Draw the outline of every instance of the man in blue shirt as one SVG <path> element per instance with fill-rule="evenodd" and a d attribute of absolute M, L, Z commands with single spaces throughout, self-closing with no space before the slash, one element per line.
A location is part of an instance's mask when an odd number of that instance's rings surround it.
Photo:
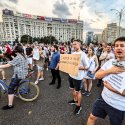
<path fill-rule="evenodd" d="M 55 45 L 53 47 L 53 52 L 54 52 L 52 56 L 49 68 L 51 69 L 52 76 L 52 78 L 53 76 L 52 81 L 49 85 L 55 84 L 56 78 L 58 79 L 58 83 L 57 88 L 58 90 L 61 86 L 61 79 L 60 75 L 59 66 L 60 54 L 58 50 L 58 46 L 56 45 Z"/>

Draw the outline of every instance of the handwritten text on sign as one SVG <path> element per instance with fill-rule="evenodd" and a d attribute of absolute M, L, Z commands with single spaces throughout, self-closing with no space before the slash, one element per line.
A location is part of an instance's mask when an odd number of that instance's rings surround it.
<path fill-rule="evenodd" d="M 66 73 L 70 74 L 74 76 L 78 76 L 78 70 L 80 62 L 80 54 L 62 54 L 60 55 L 60 59 L 59 70 L 60 70 Z"/>
<path fill-rule="evenodd" d="M 108 81 L 106 82 L 110 83 L 111 86 L 115 89 L 121 93 L 122 93 L 125 88 L 125 73 L 120 73 L 122 74 L 113 74 L 108 76 L 105 81 Z"/>

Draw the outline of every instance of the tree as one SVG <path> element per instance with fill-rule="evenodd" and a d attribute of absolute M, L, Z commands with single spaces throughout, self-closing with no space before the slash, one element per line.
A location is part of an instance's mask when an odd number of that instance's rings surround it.
<path fill-rule="evenodd" d="M 58 40 L 53 36 L 49 36 L 50 40 L 50 43 L 52 44 L 56 43 L 54 44 L 58 44 Z"/>
<path fill-rule="evenodd" d="M 33 42 L 37 41 L 37 38 L 35 36 L 33 39 Z"/>
<path fill-rule="evenodd" d="M 33 41 L 32 42 L 32 37 L 28 35 L 23 35 L 21 38 L 21 43 L 32 43 Z"/>
<path fill-rule="evenodd" d="M 43 43 L 44 43 L 44 39 L 45 38 L 41 37 L 40 42 Z"/>
<path fill-rule="evenodd" d="M 46 36 L 43 38 L 41 38 L 41 41 L 45 44 L 55 44 L 53 43 L 58 44 L 58 40 L 53 36 Z"/>

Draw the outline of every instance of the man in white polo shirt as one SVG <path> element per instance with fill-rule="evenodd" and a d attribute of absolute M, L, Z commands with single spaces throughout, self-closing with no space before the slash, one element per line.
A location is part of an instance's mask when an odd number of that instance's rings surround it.
<path fill-rule="evenodd" d="M 76 107 L 74 111 L 74 114 L 79 114 L 82 109 L 81 104 L 82 95 L 81 93 L 82 79 L 83 79 L 85 74 L 84 75 L 84 70 L 88 69 L 89 65 L 89 61 L 87 55 L 80 49 L 81 45 L 80 40 L 74 40 L 72 46 L 74 50 L 75 51 L 71 54 L 80 54 L 81 56 L 80 60 L 80 64 L 77 78 L 76 76 L 73 76 L 69 74 L 69 82 L 71 91 L 73 96 L 73 100 L 69 101 L 68 103 L 72 105 L 74 105 L 75 103 Z"/>
<path fill-rule="evenodd" d="M 115 45 L 115 50 L 114 48 L 116 59 L 111 59 L 104 64 L 99 71 L 98 70 L 95 76 L 98 79 L 102 79 L 104 84 L 104 88 L 102 92 L 100 97 L 94 103 L 92 112 L 89 117 L 87 125 L 95 125 L 96 120 L 99 118 L 104 118 L 108 115 L 109 116 L 110 124 L 111 125 L 122 125 L 124 117 L 125 117 L 125 37 L 120 37 L 116 39 L 114 43 Z"/>

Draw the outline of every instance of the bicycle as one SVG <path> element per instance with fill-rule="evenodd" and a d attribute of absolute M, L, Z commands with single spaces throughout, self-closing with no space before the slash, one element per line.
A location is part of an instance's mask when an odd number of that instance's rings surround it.
<path fill-rule="evenodd" d="M 30 80 L 31 76 L 32 78 L 33 72 L 30 72 L 26 78 L 26 79 L 21 80 L 18 85 L 15 89 L 14 95 L 20 98 L 21 100 L 26 101 L 28 102 L 33 101 L 38 98 L 40 91 L 39 92 L 39 87 L 32 82 Z M 9 93 L 8 92 L 8 89 L 9 87 L 5 81 L 4 80 L 0 80 L 0 91 L 5 94 Z"/>

